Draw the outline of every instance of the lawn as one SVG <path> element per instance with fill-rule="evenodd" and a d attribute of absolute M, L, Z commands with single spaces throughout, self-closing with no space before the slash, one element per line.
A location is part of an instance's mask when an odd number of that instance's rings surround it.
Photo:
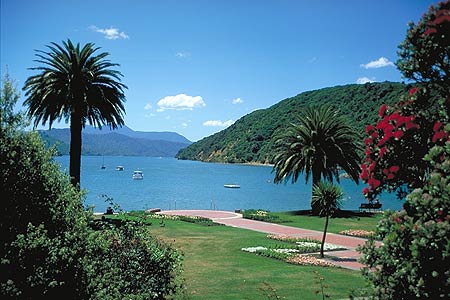
<path fill-rule="evenodd" d="M 259 256 L 241 251 L 240 248 L 261 245 L 266 245 L 277 242 L 266 238 L 265 234 L 242 229 L 223 226 L 205 226 L 180 221 L 166 220 L 162 228 L 156 220 L 150 228 L 152 234 L 168 242 L 184 254 L 184 273 L 187 299 L 281 299 L 273 297 L 277 295 L 283 299 L 322 299 L 322 296 L 315 293 L 319 288 L 314 270 L 324 277 L 324 283 L 329 287 L 325 290 L 331 295 L 331 299 L 340 299 L 348 297 L 351 288 L 364 288 L 364 280 L 360 272 L 337 268 L 290 265 L 285 262 Z M 323 220 L 315 220 L 319 224 L 320 230 L 323 226 Z M 288 212 L 285 217 L 291 217 Z M 269 295 L 272 290 L 275 294 Z M 295 225 L 292 221 L 289 225 Z M 301 223 L 295 223 L 299 227 Z"/>
<path fill-rule="evenodd" d="M 382 213 L 368 214 L 362 214 L 344 211 L 341 215 L 331 218 L 329 223 L 328 232 L 335 233 L 339 233 L 340 231 L 352 229 L 353 230 L 361 229 L 369 231 L 374 231 L 378 222 L 379 222 L 383 215 Z M 281 220 L 287 222 L 282 224 L 284 225 L 308 229 L 323 231 L 325 219 L 315 216 L 311 216 L 301 211 L 291 211 L 289 212 L 272 212 L 273 216 L 278 216 Z"/>

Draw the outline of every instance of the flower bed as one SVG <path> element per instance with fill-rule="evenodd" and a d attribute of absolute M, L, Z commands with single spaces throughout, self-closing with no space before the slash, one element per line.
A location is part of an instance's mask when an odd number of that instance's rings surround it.
<path fill-rule="evenodd" d="M 317 240 L 305 238 L 293 237 L 286 235 L 267 235 L 267 238 L 279 241 L 290 243 L 294 243 L 298 248 L 305 249 L 305 250 L 300 252 L 305 253 L 316 252 L 320 250 L 321 242 Z M 344 250 L 347 249 L 337 245 L 326 243 L 325 242 L 324 249 L 326 251 L 340 250 Z"/>
<path fill-rule="evenodd" d="M 270 213 L 270 211 L 259 209 L 260 210 L 251 209 L 243 211 L 243 218 L 273 223 L 283 223 L 288 222 L 283 220 L 277 216 Z"/>
<path fill-rule="evenodd" d="M 345 231 L 340 231 L 339 234 L 358 237 L 364 238 L 368 238 L 374 236 L 375 232 L 374 231 L 358 230 L 343 230 Z"/>
<path fill-rule="evenodd" d="M 331 267 L 335 267 L 335 265 L 330 262 L 326 261 L 327 260 L 320 259 L 310 255 L 293 255 L 289 257 L 285 260 L 289 263 L 299 265 L 309 265 L 320 266 Z"/>
<path fill-rule="evenodd" d="M 320 251 L 321 242 L 316 240 L 301 238 L 291 237 L 283 235 L 268 235 L 267 238 L 282 242 L 281 244 L 260 246 L 243 248 L 240 250 L 262 256 L 281 260 L 293 264 L 303 265 L 307 264 L 325 266 L 333 266 L 333 264 L 323 260 L 315 258 L 314 256 L 309 255 L 305 255 L 305 253 L 314 253 Z M 346 249 L 336 245 L 325 243 L 324 248 L 326 251 Z"/>

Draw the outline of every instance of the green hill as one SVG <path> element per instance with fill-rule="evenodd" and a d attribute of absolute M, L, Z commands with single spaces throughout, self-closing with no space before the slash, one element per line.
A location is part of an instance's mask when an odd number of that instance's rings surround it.
<path fill-rule="evenodd" d="M 185 148 L 180 150 L 176 156 L 178 159 L 214 162 L 243 163 L 272 163 L 275 138 L 278 132 L 293 122 L 305 106 L 329 104 L 343 112 L 350 120 L 356 131 L 363 134 L 367 124 L 373 123 L 377 120 L 377 116 L 380 105 L 384 103 L 391 104 L 398 101 L 405 92 L 407 86 L 400 83 L 384 82 L 380 83 L 355 84 L 326 88 L 302 93 L 294 97 L 286 99 L 266 109 L 255 111 L 239 119 L 232 125 L 226 129 L 192 144 Z"/>

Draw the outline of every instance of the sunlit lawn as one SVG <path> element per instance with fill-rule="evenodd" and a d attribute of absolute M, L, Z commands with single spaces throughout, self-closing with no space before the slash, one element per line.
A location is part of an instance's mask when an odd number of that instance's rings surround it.
<path fill-rule="evenodd" d="M 350 289 L 363 288 L 364 280 L 360 272 L 337 268 L 314 267 L 291 265 L 284 262 L 241 251 L 243 247 L 266 245 L 277 242 L 267 239 L 265 234 L 242 229 L 223 226 L 214 226 L 208 227 L 179 221 L 165 220 L 165 227 L 161 227 L 156 219 L 151 228 L 151 233 L 172 244 L 184 254 L 184 273 L 188 299 L 269 299 L 264 289 L 274 289 L 277 295 L 286 299 L 323 299 L 314 292 L 319 288 L 313 271 L 317 271 L 325 278 L 324 283 L 329 286 L 326 291 L 335 299 L 340 299 L 348 297 Z M 323 220 L 317 220 L 318 226 L 323 227 Z"/>
<path fill-rule="evenodd" d="M 383 214 L 381 213 L 376 213 L 370 216 L 361 216 L 349 213 L 344 216 L 335 217 L 331 218 L 329 223 L 328 232 L 334 233 L 338 233 L 341 231 L 350 229 L 354 230 L 356 229 L 371 230 L 375 230 L 376 226 Z M 316 216 L 303 215 L 299 212 L 291 211 L 293 212 L 273 212 L 272 214 L 277 216 L 286 221 L 290 222 L 282 224 L 284 225 L 302 228 L 322 231 L 324 227 L 324 219 Z"/>

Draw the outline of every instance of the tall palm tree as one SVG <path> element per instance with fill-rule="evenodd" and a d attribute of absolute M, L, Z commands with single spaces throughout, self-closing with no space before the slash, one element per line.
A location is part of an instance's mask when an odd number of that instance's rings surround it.
<path fill-rule="evenodd" d="M 343 193 L 340 187 L 332 184 L 321 181 L 317 185 L 313 187 L 313 192 L 312 201 L 316 207 L 318 207 L 320 216 L 324 216 L 326 218 L 320 252 L 320 255 L 323 259 L 324 255 L 324 248 L 326 237 L 327 230 L 329 222 L 329 217 L 333 216 L 338 209 L 340 209 L 343 196 Z"/>
<path fill-rule="evenodd" d="M 274 161 L 275 183 L 286 182 L 290 179 L 294 184 L 298 179 L 300 174 L 305 173 L 305 181 L 307 183 L 311 175 L 313 187 L 320 182 L 322 178 L 331 182 L 335 179 L 339 182 L 339 173 L 341 168 L 357 183 L 359 183 L 360 164 L 360 154 L 362 150 L 362 146 L 358 143 L 359 139 L 358 135 L 345 118 L 338 111 L 333 109 L 329 106 L 322 106 L 320 107 L 308 107 L 299 118 L 297 123 L 293 123 L 277 140 Z M 312 205 L 313 213 L 318 214 L 317 209 Z"/>
<path fill-rule="evenodd" d="M 42 66 L 31 68 L 31 70 L 36 70 L 40 73 L 30 77 L 26 80 L 24 88 L 27 98 L 24 103 L 27 108 L 28 115 L 34 118 L 34 128 L 40 123 L 44 126 L 48 120 L 50 129 L 54 121 L 60 121 L 64 118 L 67 123 L 70 119 L 70 131 L 71 135 L 70 150 L 70 171 L 71 181 L 74 186 L 79 187 L 80 179 L 82 131 L 86 123 L 101 128 L 104 124 L 114 129 L 124 124 L 123 117 L 125 113 L 124 103 L 125 99 L 124 91 L 127 87 L 121 83 L 122 74 L 118 71 L 110 68 L 120 66 L 105 59 L 110 54 L 105 52 L 99 54 L 95 53 L 101 48 L 95 47 L 93 43 L 89 43 L 81 48 L 79 44 L 75 45 L 68 39 L 60 45 L 53 43 L 46 46 L 50 51 L 44 51 L 36 50 L 37 62 Z"/>

